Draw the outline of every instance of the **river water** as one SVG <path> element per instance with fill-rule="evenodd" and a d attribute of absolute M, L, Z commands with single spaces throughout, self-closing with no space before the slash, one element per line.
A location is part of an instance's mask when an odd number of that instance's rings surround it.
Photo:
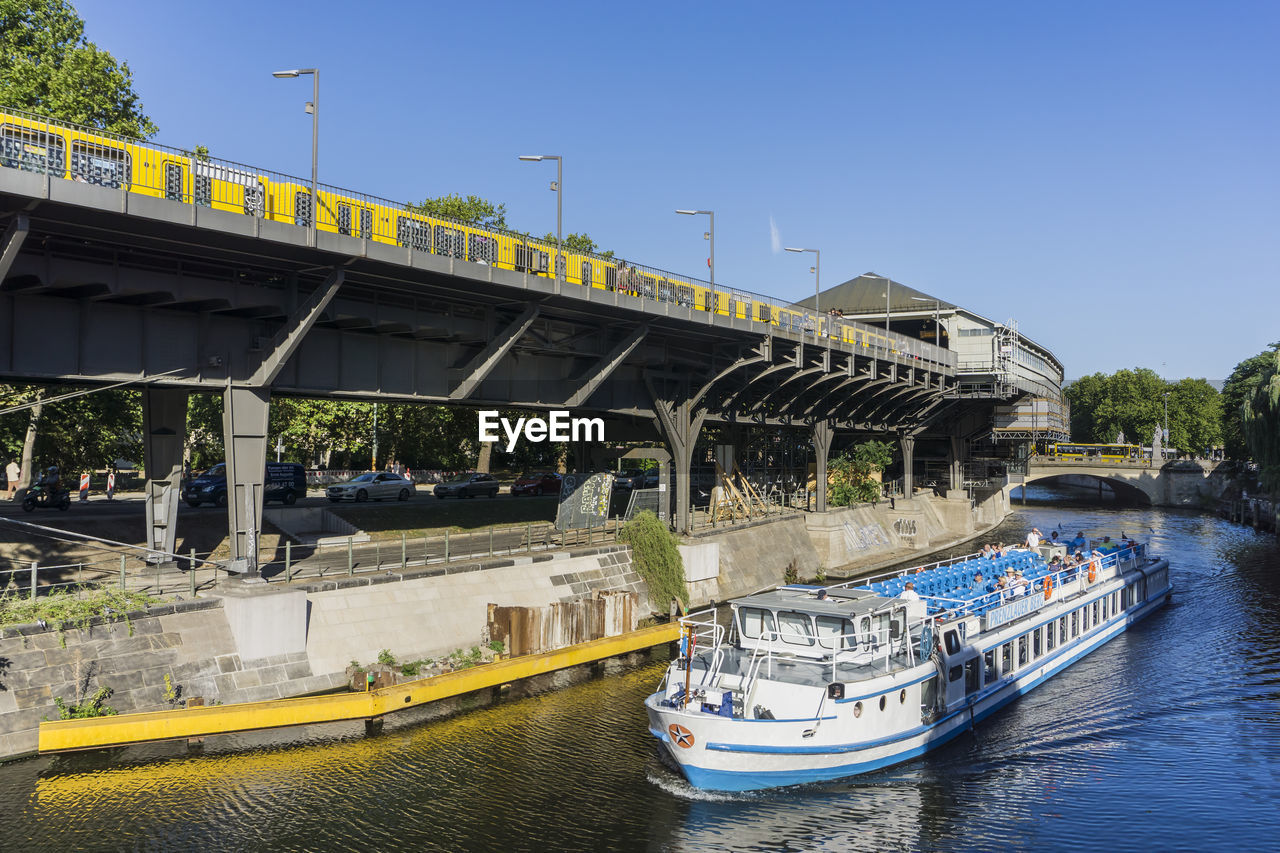
<path fill-rule="evenodd" d="M 707 793 L 692 789 L 658 760 L 640 702 L 662 676 L 661 660 L 555 692 L 364 737 L 354 729 L 305 731 L 288 744 L 225 737 L 196 755 L 171 746 L 27 760 L 0 767 L 0 850 L 583 850 L 760 851 L 989 849 L 1226 850 L 1277 849 L 1280 839 L 1280 561 L 1276 540 L 1207 516 L 1172 510 L 1021 505 L 989 539 L 1020 540 L 1027 529 L 1144 534 L 1170 562 L 1176 592 L 1172 603 L 948 746 L 909 763 L 847 782 L 746 794 Z"/>

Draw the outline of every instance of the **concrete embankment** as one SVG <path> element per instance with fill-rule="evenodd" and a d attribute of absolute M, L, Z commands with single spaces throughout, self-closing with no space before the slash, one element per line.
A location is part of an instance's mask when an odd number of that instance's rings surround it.
<path fill-rule="evenodd" d="M 32 624 L 0 631 L 0 760 L 34 752 L 41 719 L 58 719 L 55 697 L 73 705 L 103 686 L 115 691 L 107 702 L 121 712 L 166 710 L 198 697 L 208 703 L 258 702 L 337 689 L 347 683 L 344 671 L 350 662 L 372 663 L 385 648 L 402 660 L 438 656 L 484 643 L 490 605 L 537 608 L 605 591 L 634 591 L 645 608 L 649 591 L 632 565 L 629 547 L 612 545 L 518 558 L 431 566 L 405 572 L 338 578 L 291 586 L 227 584 L 212 596 L 166 605 L 109 624 L 100 619 L 58 631 Z M 1002 492 L 974 509 L 967 498 L 951 500 L 922 495 L 911 501 L 839 509 L 823 515 L 785 515 L 691 537 L 682 548 L 693 605 L 720 601 L 780 584 L 789 566 L 802 578 L 849 576 L 908 559 L 969 539 L 1002 520 L 1009 509 Z"/>

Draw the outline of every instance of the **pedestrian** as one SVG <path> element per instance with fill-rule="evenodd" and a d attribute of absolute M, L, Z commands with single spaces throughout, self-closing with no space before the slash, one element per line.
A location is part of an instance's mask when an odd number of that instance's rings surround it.
<path fill-rule="evenodd" d="M 21 471 L 20 467 L 14 458 L 10 458 L 6 467 L 7 485 L 8 494 L 10 501 L 15 498 Z"/>

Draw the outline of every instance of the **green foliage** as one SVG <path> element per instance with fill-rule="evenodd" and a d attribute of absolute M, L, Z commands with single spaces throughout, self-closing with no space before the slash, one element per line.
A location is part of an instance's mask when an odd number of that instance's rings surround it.
<path fill-rule="evenodd" d="M 0 0 L 0 104 L 134 137 L 148 138 L 157 132 L 157 126 L 143 113 L 138 94 L 132 88 L 132 74 L 127 63 L 122 63 L 85 38 L 83 21 L 68 0 Z"/>
<path fill-rule="evenodd" d="M 688 605 L 689 597 L 685 582 L 683 564 L 677 545 L 677 539 L 653 512 L 646 510 L 622 527 L 618 534 L 618 541 L 631 546 L 635 569 L 647 583 L 651 605 L 656 609 L 665 611 L 671 599 L 677 599 L 684 607 Z"/>
<path fill-rule="evenodd" d="M 783 580 L 784 584 L 793 584 L 799 582 L 799 576 L 797 562 L 793 559 L 789 563 L 784 572 Z"/>
<path fill-rule="evenodd" d="M 1272 362 L 1275 352 L 1280 350 L 1280 341 L 1271 345 L 1271 349 L 1240 362 L 1226 381 L 1222 391 L 1222 433 L 1224 450 L 1228 458 L 1242 461 L 1249 458 L 1249 450 L 1244 437 L 1242 416 L 1246 402 L 1250 401 L 1261 380 L 1262 375 Z"/>
<path fill-rule="evenodd" d="M 1163 427 L 1165 420 L 1165 394 L 1168 393 L 1169 446 L 1188 452 L 1201 452 L 1222 442 L 1222 397 L 1206 380 L 1189 378 L 1167 383 L 1152 370 L 1140 368 L 1132 370 L 1121 370 L 1109 375 L 1098 373 L 1074 381 L 1064 388 L 1064 395 L 1071 406 L 1071 440 L 1084 443 L 1112 443 L 1122 431 L 1127 444 L 1150 444 L 1157 426 Z"/>
<path fill-rule="evenodd" d="M 562 245 L 565 251 L 580 254 L 593 254 L 609 259 L 614 258 L 613 250 L 604 251 L 585 233 L 571 233 L 562 237 Z M 555 233 L 548 233 L 542 241 L 555 245 L 556 237 Z"/>
<path fill-rule="evenodd" d="M 111 696 L 113 692 L 112 688 L 103 686 L 78 704 L 67 706 L 61 697 L 54 697 L 54 703 L 59 711 L 59 719 L 63 720 L 92 718 L 115 715 L 119 713 L 113 708 L 104 704 L 105 700 Z"/>
<path fill-rule="evenodd" d="M 141 458 L 141 418 L 140 397 L 137 391 L 113 389 L 70 399 L 44 404 L 33 449 L 34 471 L 50 464 L 58 464 L 65 475 L 107 468 L 120 458 L 136 460 Z M 29 411 L 21 411 L 0 419 L 0 441 L 8 455 L 20 459 L 26 431 L 31 415 Z M 40 389 L 33 386 L 0 385 L 0 399 L 11 405 L 34 400 L 42 392 L 48 398 L 77 389 L 63 386 Z"/>
<path fill-rule="evenodd" d="M 506 229 L 505 204 L 495 204 L 472 194 L 464 198 L 458 195 L 451 194 L 435 198 L 429 198 L 417 203 L 407 203 L 408 210 L 428 215 L 445 217 L 464 223 L 487 229 Z"/>
<path fill-rule="evenodd" d="M 169 704 L 177 704 L 181 688 L 174 684 L 171 674 L 167 673 L 163 676 L 164 686 L 164 697 Z"/>
<path fill-rule="evenodd" d="M 496 654 L 500 654 L 504 653 L 506 649 L 506 645 L 504 641 L 495 640 L 488 643 L 489 650 Z"/>
<path fill-rule="evenodd" d="M 24 594 L 0 593 L 0 626 L 31 623 L 41 620 L 60 633 L 69 627 L 85 628 L 94 617 L 103 617 L 107 622 L 128 621 L 127 613 L 159 603 L 159 599 L 140 592 L 126 592 L 111 588 L 73 591 L 57 589 L 33 601 Z"/>
<path fill-rule="evenodd" d="M 842 454 L 828 463 L 828 504 L 832 506 L 847 506 L 854 503 L 867 503 L 876 501 L 881 497 L 880 484 L 872 476 L 875 472 L 883 471 L 892 459 L 892 446 L 888 443 L 872 440 L 856 445 L 851 454 Z"/>
<path fill-rule="evenodd" d="M 1242 430 L 1247 448 L 1259 467 L 1259 479 L 1263 487 L 1273 494 L 1280 492 L 1280 352 L 1269 353 L 1270 363 L 1258 374 L 1258 381 L 1251 395 L 1242 408 Z"/>
<path fill-rule="evenodd" d="M 389 649 L 381 649 L 377 658 L 377 663 L 388 666 L 395 666 L 397 662 L 395 657 Z"/>

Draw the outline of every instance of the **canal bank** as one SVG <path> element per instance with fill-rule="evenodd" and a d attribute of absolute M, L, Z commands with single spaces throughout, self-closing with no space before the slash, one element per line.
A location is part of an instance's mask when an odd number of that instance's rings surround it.
<path fill-rule="evenodd" d="M 260 702 L 342 689 L 351 663 L 369 664 L 388 652 L 399 660 L 442 657 L 489 643 L 492 606 L 549 612 L 547 649 L 576 642 L 572 622 L 559 623 L 553 608 L 588 597 L 619 592 L 635 593 L 642 618 L 648 611 L 648 590 L 626 545 L 610 545 L 475 562 L 439 564 L 400 571 L 326 579 L 291 585 L 224 582 L 212 594 L 57 630 L 41 625 L 10 626 L 0 634 L 0 760 L 22 756 L 36 750 L 39 722 L 59 718 L 55 698 L 70 706 L 104 688 L 113 692 L 107 703 L 121 712 L 164 711 L 198 698 L 206 704 Z M 853 574 L 904 561 L 974 537 L 1009 510 L 1001 492 L 974 508 L 967 497 L 949 500 L 922 493 L 916 499 L 837 509 L 828 513 L 776 516 L 687 538 L 681 548 L 693 607 L 781 584 L 789 568 L 802 578 Z"/>

